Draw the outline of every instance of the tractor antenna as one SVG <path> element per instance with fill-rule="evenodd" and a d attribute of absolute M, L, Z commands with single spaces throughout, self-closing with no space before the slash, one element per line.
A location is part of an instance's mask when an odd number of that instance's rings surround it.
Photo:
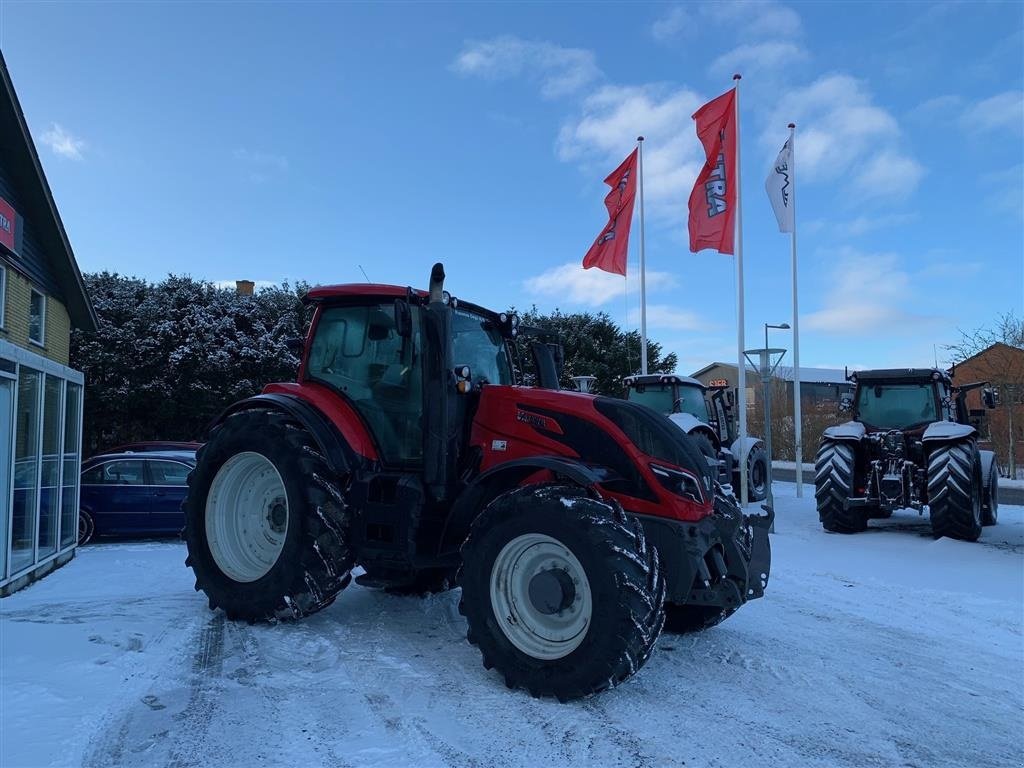
<path fill-rule="evenodd" d="M 367 274 L 361 265 L 357 265 L 363 275 L 365 280 L 367 283 L 371 283 L 371 282 Z"/>

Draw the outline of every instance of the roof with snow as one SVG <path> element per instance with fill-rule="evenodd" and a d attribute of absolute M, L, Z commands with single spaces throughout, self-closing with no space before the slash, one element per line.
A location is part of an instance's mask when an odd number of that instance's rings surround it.
<path fill-rule="evenodd" d="M 846 373 L 844 369 L 821 368 L 800 366 L 800 381 L 808 383 L 849 384 L 846 378 Z M 737 368 L 736 363 L 713 362 L 693 373 L 692 377 L 698 377 L 717 367 Z M 780 366 L 776 369 L 775 377 L 786 381 L 793 381 L 794 368 L 790 366 Z M 756 375 L 759 373 L 749 365 L 746 368 L 748 375 Z"/>

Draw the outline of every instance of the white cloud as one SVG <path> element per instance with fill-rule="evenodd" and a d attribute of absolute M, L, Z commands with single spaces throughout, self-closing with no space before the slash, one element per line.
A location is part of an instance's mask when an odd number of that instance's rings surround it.
<path fill-rule="evenodd" d="M 677 5 L 670 7 L 667 12 L 651 25 L 651 34 L 657 40 L 662 41 L 681 35 L 695 36 L 698 31 L 705 31 L 710 24 L 726 27 L 742 39 L 765 38 L 786 38 L 799 36 L 803 30 L 799 14 L 791 8 L 771 0 L 735 0 L 731 2 L 707 2 L 685 6 Z"/>
<path fill-rule="evenodd" d="M 648 328 L 673 330 L 678 331 L 704 331 L 714 327 L 696 313 L 679 308 L 673 305 L 657 304 L 647 304 L 647 322 Z M 638 307 L 629 311 L 627 315 L 627 321 L 629 325 L 639 327 L 640 321 L 640 312 Z"/>
<path fill-rule="evenodd" d="M 805 87 L 795 89 L 782 96 L 761 138 L 765 147 L 777 151 L 778 135 L 776 127 L 792 121 L 797 124 L 796 153 L 798 178 L 811 183 L 850 177 L 859 193 L 869 189 L 874 196 L 904 197 L 914 189 L 924 173 L 924 168 L 900 149 L 900 128 L 895 118 L 886 110 L 874 103 L 873 98 L 861 81 L 845 74 L 829 74 Z"/>
<path fill-rule="evenodd" d="M 450 67 L 463 76 L 476 76 L 492 79 L 506 79 L 525 74 L 540 81 L 542 95 L 548 98 L 555 98 L 576 92 L 602 75 L 597 66 L 594 53 L 590 50 L 564 47 L 548 42 L 526 40 L 512 36 L 502 36 L 489 40 L 468 42 Z"/>
<path fill-rule="evenodd" d="M 53 123 L 50 129 L 42 134 L 41 141 L 51 149 L 54 153 L 67 158 L 77 160 L 83 160 L 83 151 L 87 146 L 85 141 L 73 135 L 57 123 Z"/>
<path fill-rule="evenodd" d="M 913 298 L 915 282 L 909 273 L 900 267 L 898 258 L 892 254 L 866 254 L 850 248 L 844 248 L 831 255 L 829 261 L 834 264 L 830 280 L 831 288 L 823 294 L 821 304 L 825 307 L 801 317 L 802 328 L 812 331 L 855 336 L 864 336 L 878 332 L 893 334 L 913 335 L 934 326 L 941 318 L 909 312 L 906 308 Z"/>
<path fill-rule="evenodd" d="M 738 72 L 750 75 L 780 69 L 788 65 L 808 58 L 807 52 L 801 47 L 791 42 L 781 41 L 743 44 L 716 58 L 709 67 L 708 71 L 714 77 L 723 77 Z"/>
<path fill-rule="evenodd" d="M 654 22 L 651 27 L 651 34 L 657 41 L 665 41 L 687 30 L 693 24 L 694 19 L 684 6 L 677 5 L 671 7 L 665 14 Z"/>
<path fill-rule="evenodd" d="M 869 216 L 859 216 L 849 221 L 840 221 L 817 219 L 806 222 L 802 226 L 807 232 L 826 232 L 832 236 L 845 237 L 857 237 L 880 230 L 892 227 L 896 227 L 911 223 L 919 219 L 916 213 L 895 213 L 893 214 L 881 214 Z"/>
<path fill-rule="evenodd" d="M 997 214 L 1008 213 L 1013 215 L 1017 221 L 1024 219 L 1024 165 L 1019 163 L 1001 170 L 985 174 L 981 178 L 982 187 L 986 194 L 985 201 L 988 208 Z"/>
<path fill-rule="evenodd" d="M 596 307 L 618 298 L 624 298 L 628 287 L 630 294 L 639 289 L 638 274 L 635 267 L 629 267 L 628 280 L 618 275 L 594 268 L 584 270 L 580 262 L 571 262 L 547 270 L 539 275 L 526 279 L 523 283 L 524 289 L 533 296 L 565 301 L 569 303 Z M 646 277 L 647 292 L 652 293 L 673 288 L 677 283 L 675 277 L 668 273 L 648 270 Z"/>
<path fill-rule="evenodd" d="M 961 124 L 966 131 L 978 133 L 996 131 L 1005 129 L 1015 133 L 1024 132 L 1024 91 L 1008 91 L 983 100 L 965 110 L 961 118 Z"/>
<path fill-rule="evenodd" d="M 616 166 L 635 143 L 637 135 L 644 135 L 644 180 L 645 202 L 652 213 L 685 220 L 685 207 L 690 188 L 702 164 L 701 148 L 693 132 L 691 115 L 705 100 L 686 88 L 672 90 L 661 86 L 604 86 L 584 101 L 580 113 L 563 125 L 558 141 L 559 156 L 564 161 L 580 160 L 599 165 L 606 173 Z"/>

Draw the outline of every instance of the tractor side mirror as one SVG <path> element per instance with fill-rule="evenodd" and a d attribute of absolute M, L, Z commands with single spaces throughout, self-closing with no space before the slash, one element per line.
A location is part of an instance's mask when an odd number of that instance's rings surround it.
<path fill-rule="evenodd" d="M 409 338 L 412 334 L 412 323 L 411 312 L 408 301 L 404 299 L 396 299 L 394 309 L 394 316 L 396 331 L 398 335 L 404 338 Z"/>
<path fill-rule="evenodd" d="M 847 413 L 853 410 L 853 397 L 848 393 L 843 393 L 840 400 L 839 409 L 840 413 Z"/>
<path fill-rule="evenodd" d="M 993 409 L 999 404 L 999 395 L 998 391 L 990 388 L 986 388 L 982 390 L 982 401 L 986 409 Z"/>

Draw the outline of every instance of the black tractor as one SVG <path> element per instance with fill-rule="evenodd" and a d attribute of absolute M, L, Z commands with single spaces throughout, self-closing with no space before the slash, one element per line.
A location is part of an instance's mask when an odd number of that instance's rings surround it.
<path fill-rule="evenodd" d="M 983 382 L 954 387 L 947 372 L 937 369 L 892 369 L 854 372 L 846 377 L 856 385 L 852 398 L 844 398 L 842 409 L 852 412 L 852 420 L 824 431 L 815 465 L 816 502 L 820 520 L 826 531 L 849 534 L 865 530 L 869 519 L 888 518 L 895 509 L 912 508 L 922 514 L 927 505 L 934 536 L 976 541 L 984 525 L 994 525 L 998 517 L 998 468 L 993 452 L 977 449 L 978 431 L 969 421 L 965 398 L 969 391 L 980 388 L 986 409 L 996 407 L 996 394 Z"/>

